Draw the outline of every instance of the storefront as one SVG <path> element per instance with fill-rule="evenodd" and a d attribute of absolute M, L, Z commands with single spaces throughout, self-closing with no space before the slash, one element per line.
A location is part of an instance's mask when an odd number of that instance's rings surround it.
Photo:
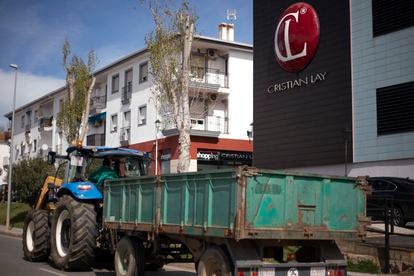
<path fill-rule="evenodd" d="M 207 150 L 199 149 L 197 152 L 197 171 L 203 171 L 221 169 L 230 168 L 236 166 L 243 165 L 247 165 L 252 166 L 252 152 L 232 151 L 227 151 Z"/>

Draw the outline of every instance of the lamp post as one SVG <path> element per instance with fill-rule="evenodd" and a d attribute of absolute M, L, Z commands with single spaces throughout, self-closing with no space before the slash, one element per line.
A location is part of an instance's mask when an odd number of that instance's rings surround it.
<path fill-rule="evenodd" d="M 14 136 L 15 114 L 16 92 L 17 82 L 17 78 L 18 66 L 15 64 L 10 64 L 9 66 L 15 70 L 14 92 L 13 99 L 12 123 L 11 130 L 10 152 L 9 163 L 8 184 L 8 192 L 7 203 L 6 224 L 6 229 L 10 229 L 10 220 L 11 200 L 12 188 L 11 184 L 12 176 L 13 165 L 14 147 Z"/>
<path fill-rule="evenodd" d="M 155 138 L 155 175 L 158 175 L 158 134 L 161 122 L 158 118 L 155 122 L 156 129 Z"/>

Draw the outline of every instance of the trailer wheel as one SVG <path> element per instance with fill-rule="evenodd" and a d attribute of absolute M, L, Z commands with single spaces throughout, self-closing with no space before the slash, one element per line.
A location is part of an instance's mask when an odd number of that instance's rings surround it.
<path fill-rule="evenodd" d="M 49 247 L 50 249 L 49 238 L 50 232 L 48 218 L 48 212 L 45 210 L 36 209 L 30 211 L 27 215 L 24 222 L 22 244 L 23 242 L 23 251 L 25 259 L 33 262 L 38 261 L 42 261 L 46 259 L 49 255 Z"/>
<path fill-rule="evenodd" d="M 114 260 L 115 271 L 117 276 L 143 276 L 145 271 L 145 263 L 144 248 L 142 242 L 137 238 L 125 236 L 118 242 L 116 250 Z"/>
<path fill-rule="evenodd" d="M 200 276 L 231 276 L 230 263 L 225 253 L 221 248 L 215 246 L 208 249 L 201 257 L 198 264 L 197 275 Z"/>
<path fill-rule="evenodd" d="M 68 195 L 64 195 L 58 202 L 52 226 L 51 249 L 51 256 L 56 267 L 62 269 L 90 269 L 92 263 L 94 259 L 94 252 L 96 245 L 97 232 L 96 215 L 94 205 L 77 201 Z"/>

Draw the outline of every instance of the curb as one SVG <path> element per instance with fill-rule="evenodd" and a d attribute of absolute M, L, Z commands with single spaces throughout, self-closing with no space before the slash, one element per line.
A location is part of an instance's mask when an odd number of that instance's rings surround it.
<path fill-rule="evenodd" d="M 12 228 L 11 230 L 7 230 L 5 227 L 1 227 L 0 230 L 0 234 L 9 236 L 18 238 L 22 238 L 22 229 L 20 229 Z"/>
<path fill-rule="evenodd" d="M 0 230 L 0 234 L 9 236 L 18 238 L 22 238 L 22 234 L 17 233 L 9 231 L 4 231 Z"/>

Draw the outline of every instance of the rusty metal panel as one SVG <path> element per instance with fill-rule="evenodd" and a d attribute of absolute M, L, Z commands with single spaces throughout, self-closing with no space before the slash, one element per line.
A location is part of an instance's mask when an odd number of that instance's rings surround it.
<path fill-rule="evenodd" d="M 206 172 L 163 175 L 157 178 L 145 177 L 126 179 L 115 179 L 107 182 L 105 187 L 104 220 L 107 225 L 116 225 L 119 230 L 144 229 L 150 229 L 154 232 L 197 236 L 202 237 L 217 237 L 241 239 L 321 239 L 352 238 L 363 234 L 364 230 L 362 226 L 365 218 L 365 183 L 360 179 L 295 173 L 247 168 L 241 168 Z"/>
<path fill-rule="evenodd" d="M 251 236 L 284 237 L 291 236 L 297 238 L 324 238 L 334 235 L 342 236 L 353 235 L 359 230 L 359 217 L 364 215 L 365 207 L 364 191 L 358 186 L 355 178 L 332 177 L 320 175 L 289 173 L 266 170 L 260 170 L 254 175 L 248 176 L 246 188 L 246 208 L 245 221 L 246 233 Z M 273 233 L 264 234 L 267 230 Z M 287 233 L 276 233 L 286 231 Z"/>

